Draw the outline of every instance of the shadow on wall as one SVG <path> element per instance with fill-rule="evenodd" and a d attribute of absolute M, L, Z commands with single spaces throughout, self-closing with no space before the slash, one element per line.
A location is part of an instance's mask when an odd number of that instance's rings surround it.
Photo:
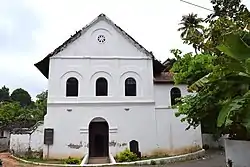
<path fill-rule="evenodd" d="M 225 136 L 222 137 L 218 139 L 214 139 L 216 138 L 212 135 L 214 134 L 209 134 L 203 133 L 202 135 L 202 139 L 203 147 L 206 147 L 203 149 L 213 148 L 217 149 L 218 148 L 224 148 L 225 144 L 224 145 L 224 140 Z"/>
<path fill-rule="evenodd" d="M 9 148 L 9 139 L 6 137 L 1 137 L 0 140 L 0 152 L 5 151 L 7 151 Z"/>

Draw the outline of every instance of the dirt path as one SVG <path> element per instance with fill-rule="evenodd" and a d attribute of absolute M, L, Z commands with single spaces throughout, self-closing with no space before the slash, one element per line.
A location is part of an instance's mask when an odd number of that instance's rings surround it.
<path fill-rule="evenodd" d="M 3 162 L 3 167 L 38 167 L 39 166 L 34 165 L 32 165 L 21 163 L 14 159 L 10 156 L 10 153 L 0 153 L 0 158 Z M 39 167 L 42 167 L 40 165 Z M 43 167 L 45 167 L 44 165 Z"/>
<path fill-rule="evenodd" d="M 3 162 L 3 167 L 18 167 L 19 163 L 13 159 L 11 158 L 9 153 L 1 153 L 0 156 L 0 158 Z"/>

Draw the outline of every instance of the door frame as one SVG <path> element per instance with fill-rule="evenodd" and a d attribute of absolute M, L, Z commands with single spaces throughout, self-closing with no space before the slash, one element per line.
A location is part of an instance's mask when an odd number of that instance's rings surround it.
<path fill-rule="evenodd" d="M 105 119 L 99 117 L 92 119 L 92 120 L 89 124 L 89 128 L 88 126 L 89 131 L 88 136 L 89 142 L 88 146 L 89 144 L 88 152 L 89 150 L 89 157 L 105 157 L 109 156 L 109 126 L 108 122 Z M 104 137 L 103 140 L 103 150 L 98 150 L 98 149 L 95 142 L 95 136 L 98 136 L 96 135 L 101 135 Z M 95 132 L 95 128 L 97 128 L 96 130 Z M 99 128 L 99 132 L 98 130 Z"/>

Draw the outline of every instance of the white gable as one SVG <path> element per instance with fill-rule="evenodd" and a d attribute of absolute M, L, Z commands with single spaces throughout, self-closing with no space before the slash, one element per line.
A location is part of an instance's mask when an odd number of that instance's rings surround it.
<path fill-rule="evenodd" d="M 132 40 L 122 31 L 118 28 L 110 21 L 105 17 L 99 18 L 91 23 L 90 26 L 81 32 L 82 33 L 80 37 L 66 47 L 63 51 L 59 52 L 56 56 L 65 57 L 73 56 L 78 57 L 78 56 L 91 57 L 127 57 L 146 58 L 150 58 L 141 47 Z"/>

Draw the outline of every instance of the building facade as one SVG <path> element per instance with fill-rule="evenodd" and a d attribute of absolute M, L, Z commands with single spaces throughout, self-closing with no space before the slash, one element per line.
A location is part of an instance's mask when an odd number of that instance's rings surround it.
<path fill-rule="evenodd" d="M 174 114 L 177 111 L 171 108 L 171 103 L 175 104 L 175 99 L 188 93 L 185 85 L 181 85 L 175 86 L 172 80 L 172 76 L 168 72 L 164 72 L 165 66 L 155 59 L 152 53 L 148 51 L 124 31 L 103 14 L 101 14 L 88 25 L 79 31 L 42 60 L 35 65 L 48 80 L 48 104 L 47 113 L 44 119 L 44 129 L 48 128 L 53 129 L 53 144 L 47 145 L 45 144 L 43 149 L 44 157 L 55 158 L 82 157 L 87 154 L 91 157 L 98 157 L 107 156 L 111 154 L 114 156 L 119 152 L 127 148 L 139 151 L 142 155 L 151 154 L 157 149 L 166 150 L 170 150 L 192 146 L 201 146 L 201 133 L 199 128 L 185 131 L 187 124 L 180 122 L 180 118 L 176 118 Z"/>

